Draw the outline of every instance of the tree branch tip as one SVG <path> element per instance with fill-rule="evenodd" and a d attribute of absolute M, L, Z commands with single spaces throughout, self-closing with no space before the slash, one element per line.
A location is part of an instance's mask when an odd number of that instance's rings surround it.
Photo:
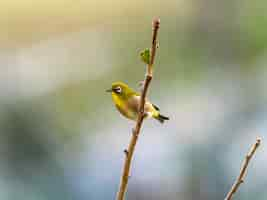
<path fill-rule="evenodd" d="M 232 186 L 230 190 L 227 194 L 225 200 L 231 200 L 234 194 L 238 189 L 243 182 L 244 184 L 244 179 L 246 175 L 248 166 L 251 159 L 254 155 L 261 142 L 261 138 L 257 138 L 256 141 L 251 147 L 250 151 L 245 156 L 245 160 L 244 160 L 240 170 L 240 172 L 235 182 Z"/>
<path fill-rule="evenodd" d="M 154 29 L 158 29 L 160 24 L 160 18 L 157 17 L 153 19 L 152 25 Z"/>

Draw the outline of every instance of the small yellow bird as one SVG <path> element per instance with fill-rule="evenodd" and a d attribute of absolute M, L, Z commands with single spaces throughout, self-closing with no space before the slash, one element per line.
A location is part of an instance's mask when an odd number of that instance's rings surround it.
<path fill-rule="evenodd" d="M 132 120 L 137 120 L 138 115 L 139 103 L 140 105 L 141 98 L 140 94 L 136 92 L 126 84 L 121 82 L 114 82 L 112 85 L 111 89 L 106 90 L 107 92 L 111 92 L 113 101 L 116 107 L 122 115 Z M 169 120 L 169 118 L 165 116 L 160 114 L 159 109 L 158 107 L 146 100 L 144 108 L 146 116 L 146 118 L 152 118 L 156 119 L 160 122 L 162 123 L 166 120 Z"/>

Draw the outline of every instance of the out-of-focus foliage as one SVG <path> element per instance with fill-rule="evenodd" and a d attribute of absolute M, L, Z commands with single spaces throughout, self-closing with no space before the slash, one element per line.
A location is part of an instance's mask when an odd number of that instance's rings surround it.
<path fill-rule="evenodd" d="M 173 0 L 121 1 L 123 0 L 75 1 L 62 0 L 52 1 L 12 0 L 0 2 L 0 184 L 0 200 L 54 200 L 67 199 L 86 200 L 101 200 L 114 199 L 118 187 L 123 159 L 123 150 L 128 144 L 133 124 L 121 117 L 112 104 L 110 96 L 105 91 L 113 81 L 123 81 L 135 88 L 144 77 L 145 70 L 140 60 L 140 51 L 151 44 L 151 19 L 158 15 L 161 19 L 159 38 L 160 46 L 157 51 L 153 81 L 148 96 L 171 120 L 162 125 L 153 121 L 146 121 L 137 147 L 128 190 L 128 200 L 160 200 L 223 199 L 238 172 L 242 160 L 249 147 L 259 135 L 265 142 L 267 127 L 267 67 L 267 2 L 258 0 L 254 1 L 239 1 L 201 0 L 197 1 Z M 267 166 L 266 151 L 263 144 L 252 162 L 245 182 L 234 199 L 249 200 L 256 197 L 260 200 L 265 200 L 267 196 L 266 189 L 267 177 L 264 172 Z"/>

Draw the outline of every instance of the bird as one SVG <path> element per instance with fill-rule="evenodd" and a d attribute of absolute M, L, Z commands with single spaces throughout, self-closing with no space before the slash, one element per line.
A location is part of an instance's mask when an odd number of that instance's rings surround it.
<path fill-rule="evenodd" d="M 121 114 L 125 117 L 132 120 L 136 121 L 138 117 L 139 107 L 139 105 L 141 101 L 141 95 L 133 89 L 131 88 L 126 84 L 122 82 L 118 81 L 119 82 L 113 82 L 111 88 L 105 91 L 111 93 L 112 99 L 116 107 Z M 160 111 L 159 107 L 153 104 L 146 99 L 145 102 L 144 108 L 145 118 L 153 118 L 157 120 L 162 123 L 166 120 L 169 120 L 169 117 L 167 117 L 161 114 Z"/>

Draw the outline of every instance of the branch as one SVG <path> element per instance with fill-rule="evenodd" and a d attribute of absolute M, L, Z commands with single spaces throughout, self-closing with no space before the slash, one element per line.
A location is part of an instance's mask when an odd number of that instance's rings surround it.
<path fill-rule="evenodd" d="M 234 194 L 242 183 L 244 182 L 244 179 L 247 172 L 247 168 L 249 163 L 251 159 L 255 153 L 258 147 L 260 146 L 261 140 L 259 137 L 256 141 L 256 142 L 251 148 L 249 152 L 246 156 L 241 168 L 239 175 L 232 187 L 228 193 L 225 199 L 226 200 L 231 200 Z"/>
<path fill-rule="evenodd" d="M 149 64 L 147 66 L 147 70 L 141 95 L 141 99 L 139 107 L 139 111 L 138 116 L 135 127 L 133 130 L 132 136 L 127 150 L 123 151 L 125 152 L 125 158 L 123 170 L 121 178 L 119 190 L 117 194 L 117 200 L 123 200 L 126 192 L 128 182 L 131 163 L 133 155 L 138 138 L 141 128 L 145 116 L 144 109 L 145 101 L 148 90 L 148 88 L 153 76 L 153 67 L 157 46 L 157 34 L 159 29 L 160 21 L 159 19 L 154 19 L 152 23 L 152 40 L 151 55 Z"/>

